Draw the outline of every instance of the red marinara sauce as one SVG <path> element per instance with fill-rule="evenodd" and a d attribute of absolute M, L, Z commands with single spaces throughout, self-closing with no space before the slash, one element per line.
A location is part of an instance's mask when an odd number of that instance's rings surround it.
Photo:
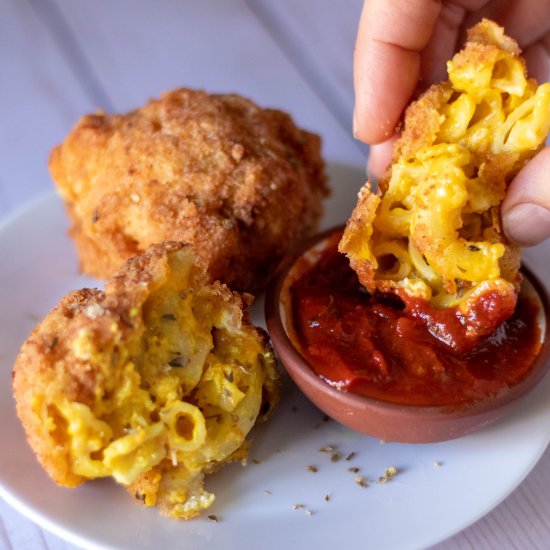
<path fill-rule="evenodd" d="M 422 406 L 444 406 L 459 405 L 489 398 L 520 383 L 529 372 L 540 349 L 540 330 L 536 320 L 540 308 L 533 300 L 520 296 L 514 313 L 490 335 L 479 338 L 474 347 L 465 351 L 459 346 L 454 348 L 432 334 L 429 323 L 417 315 L 406 315 L 404 303 L 396 295 L 377 293 L 371 296 L 359 282 L 346 257 L 338 252 L 335 245 L 327 248 L 318 262 L 293 283 L 291 290 L 294 326 L 302 352 L 318 376 L 339 389 L 395 403 Z M 445 321 L 448 311 L 442 310 L 438 321 L 436 310 L 425 303 L 433 324 Z"/>

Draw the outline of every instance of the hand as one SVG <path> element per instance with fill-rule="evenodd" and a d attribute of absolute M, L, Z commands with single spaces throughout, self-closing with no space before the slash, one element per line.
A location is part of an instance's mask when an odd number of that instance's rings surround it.
<path fill-rule="evenodd" d="M 503 25 L 507 33 L 518 41 L 528 65 L 529 74 L 541 81 L 549 80 L 550 72 L 550 0 L 365 0 L 359 25 L 354 62 L 355 98 L 354 137 L 372 145 L 368 165 L 369 174 L 378 178 L 388 165 L 391 157 L 391 148 L 396 138 L 394 131 L 405 107 L 416 92 L 446 78 L 446 61 L 451 58 L 463 42 L 466 30 L 485 16 Z M 550 236 L 550 147 L 543 150 L 522 169 L 511 184 L 502 208 L 504 230 L 510 239 L 522 245 L 533 245 Z"/>

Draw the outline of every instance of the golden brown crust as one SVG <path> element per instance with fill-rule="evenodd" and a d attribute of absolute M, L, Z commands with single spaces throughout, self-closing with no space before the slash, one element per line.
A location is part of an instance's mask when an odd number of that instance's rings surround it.
<path fill-rule="evenodd" d="M 440 129 L 441 123 L 441 109 L 449 100 L 453 91 L 450 83 L 445 82 L 432 85 L 420 98 L 409 105 L 405 112 L 405 123 L 402 134 L 395 144 L 392 157 L 392 164 L 403 158 L 414 156 L 417 151 L 433 144 Z M 379 182 L 379 190 L 384 193 L 391 177 L 391 165 Z"/>
<path fill-rule="evenodd" d="M 339 252 L 346 253 L 353 251 L 349 256 L 351 268 L 357 273 L 360 281 L 370 292 L 374 292 L 376 288 L 374 281 L 374 273 L 373 258 L 369 252 L 368 243 L 372 234 L 372 226 L 376 213 L 379 202 L 379 197 L 371 190 L 371 182 L 367 181 L 363 187 L 359 191 L 357 204 L 352 213 L 348 221 L 342 238 L 338 246 Z"/>
<path fill-rule="evenodd" d="M 270 109 L 261 109 L 252 102 L 236 95 L 212 95 L 199 91 L 180 89 L 169 93 L 126 115 L 108 115 L 101 112 L 83 117 L 63 143 L 52 151 L 50 162 L 51 174 L 64 200 L 73 225 L 71 231 L 78 247 L 82 272 L 101 278 L 110 277 L 126 259 L 141 252 L 151 243 L 174 240 L 192 243 L 206 263 L 212 279 L 219 279 L 238 289 L 255 289 L 263 285 L 271 269 L 284 254 L 314 232 L 322 212 L 322 200 L 328 192 L 318 136 L 297 128 L 288 114 Z"/>

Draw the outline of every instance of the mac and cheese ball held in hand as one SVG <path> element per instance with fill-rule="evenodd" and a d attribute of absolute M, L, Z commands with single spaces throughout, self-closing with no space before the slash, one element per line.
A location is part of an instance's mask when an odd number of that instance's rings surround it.
<path fill-rule="evenodd" d="M 31 333 L 15 361 L 13 387 L 18 413 L 37 459 L 56 483 L 73 488 L 87 480 L 111 476 L 125 487 L 137 502 L 150 506 L 158 506 L 161 512 L 176 519 L 189 519 L 210 506 L 215 496 L 203 488 L 204 477 L 226 463 L 247 458 L 247 434 L 258 419 L 265 418 L 277 400 L 278 379 L 275 360 L 264 332 L 250 325 L 246 309 L 249 296 L 242 297 L 219 282 L 207 284 L 204 267 L 190 245 L 168 242 L 150 247 L 144 254 L 129 260 L 103 291 L 86 289 L 69 293 Z"/>
<path fill-rule="evenodd" d="M 191 242 L 206 264 L 211 280 L 220 280 L 236 290 L 254 291 L 262 288 L 278 260 L 315 232 L 322 213 L 322 201 L 328 194 L 320 137 L 296 126 L 289 115 L 277 110 L 261 108 L 251 101 L 237 95 L 217 95 L 189 89 L 177 89 L 130 113 L 119 115 L 100 113 L 83 117 L 60 146 L 53 150 L 50 160 L 50 172 L 63 199 L 72 222 L 71 234 L 75 239 L 83 272 L 102 279 L 113 275 L 125 260 L 144 251 L 150 244 L 171 240 Z"/>
<path fill-rule="evenodd" d="M 539 85 L 527 77 L 525 65 L 516 42 L 505 35 L 503 29 L 491 21 L 484 20 L 469 31 L 466 45 L 448 64 L 449 80 L 431 87 L 406 110 L 402 135 L 395 145 L 391 165 L 380 181 L 377 194 L 368 183 L 360 191 L 357 205 L 349 221 L 339 248 L 347 255 L 362 284 L 371 291 L 395 292 L 414 315 L 418 299 L 436 308 L 455 308 L 457 317 L 472 340 L 495 330 L 514 310 L 519 283 L 520 250 L 507 240 L 501 228 L 500 206 L 510 182 L 517 173 L 542 147 L 550 129 L 550 83 Z M 483 324 L 479 323 L 479 311 L 483 311 Z"/>

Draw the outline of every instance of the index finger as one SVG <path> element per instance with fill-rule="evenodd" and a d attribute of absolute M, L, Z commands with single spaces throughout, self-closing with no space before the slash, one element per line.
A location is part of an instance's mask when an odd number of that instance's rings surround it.
<path fill-rule="evenodd" d="M 428 44 L 441 9 L 441 2 L 434 0 L 365 0 L 360 20 L 354 58 L 355 107 L 354 118 L 355 137 L 369 143 L 377 143 L 386 140 L 391 136 L 404 108 L 417 85 L 420 71 L 420 53 Z"/>

